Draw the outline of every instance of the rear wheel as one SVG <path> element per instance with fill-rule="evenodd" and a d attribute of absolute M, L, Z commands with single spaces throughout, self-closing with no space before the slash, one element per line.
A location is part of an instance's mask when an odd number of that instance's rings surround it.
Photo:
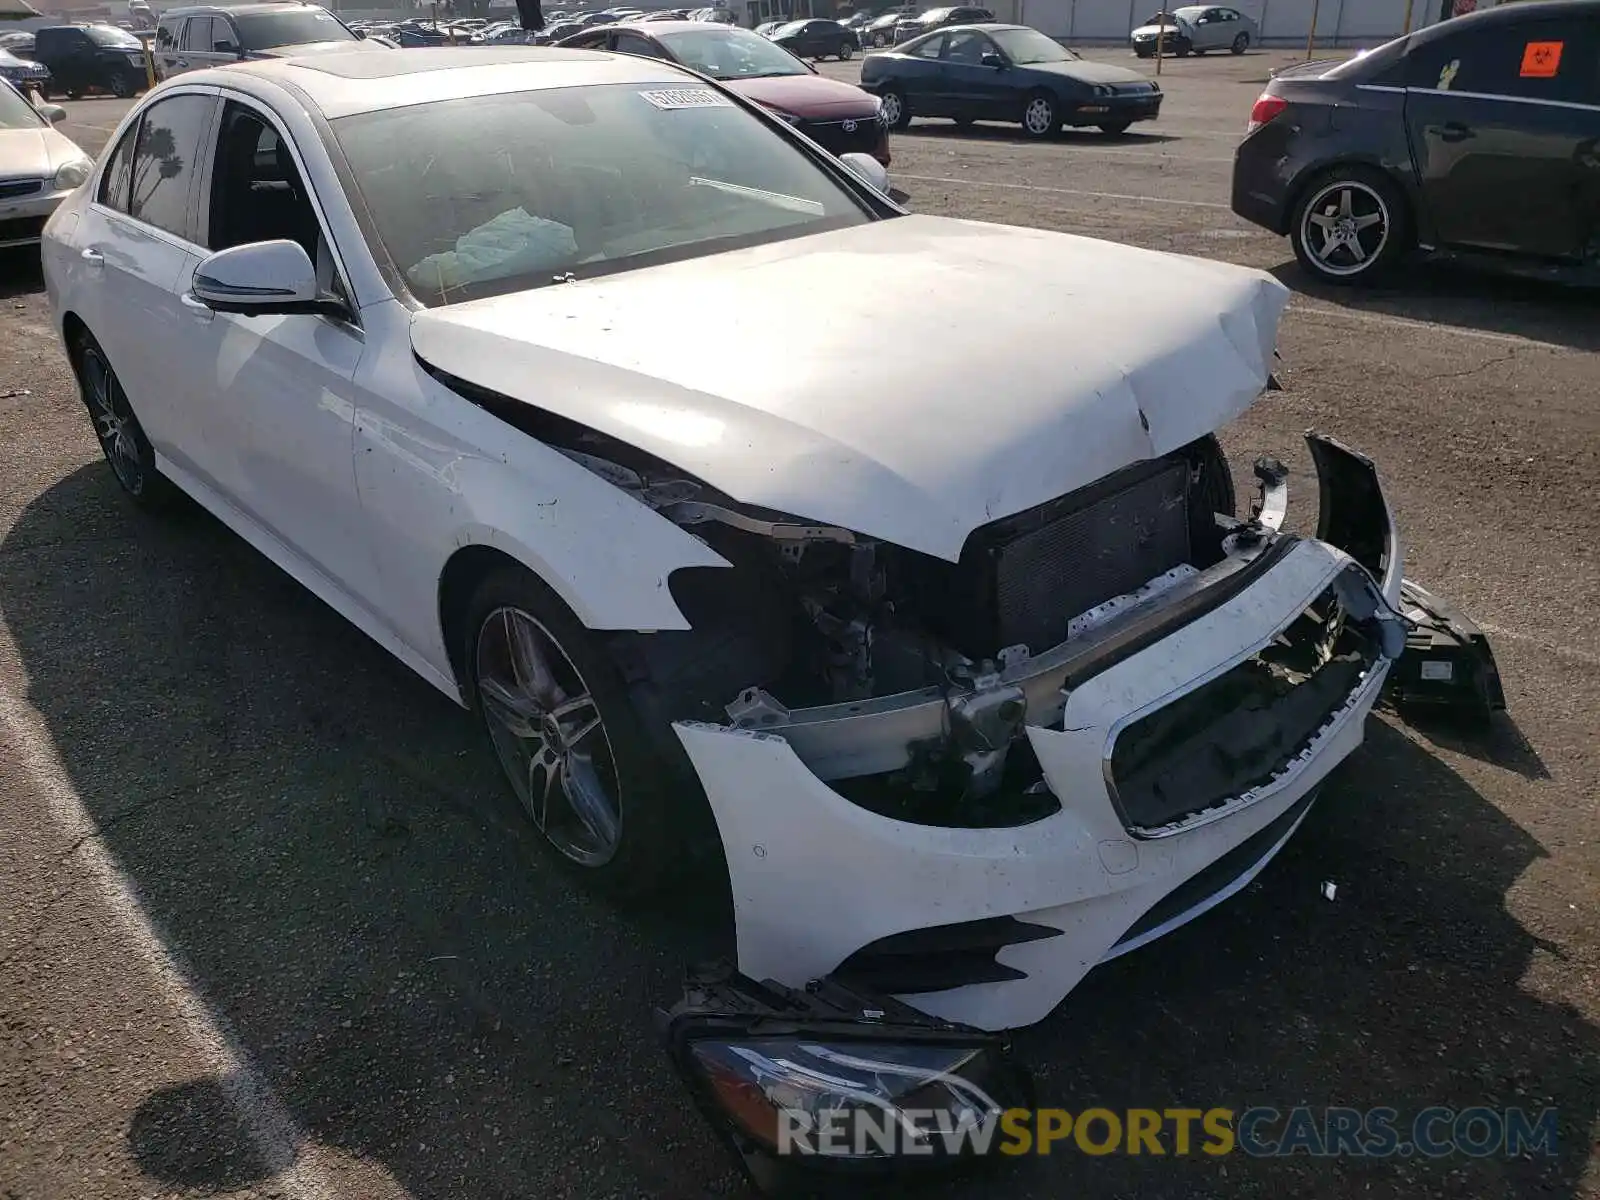
<path fill-rule="evenodd" d="M 849 42 L 841 43 L 838 50 L 837 56 L 840 61 L 849 61 L 853 56 L 854 48 Z"/>
<path fill-rule="evenodd" d="M 880 95 L 881 110 L 884 120 L 889 127 L 896 130 L 903 130 L 910 124 L 911 113 L 903 93 L 896 89 L 888 89 Z"/>
<path fill-rule="evenodd" d="M 119 71 L 112 78 L 110 82 L 110 88 L 114 96 L 124 99 L 134 96 L 138 90 L 139 80 L 130 72 Z"/>
<path fill-rule="evenodd" d="M 134 503 L 145 509 L 157 510 L 168 505 L 176 491 L 157 469 L 153 450 L 106 355 L 92 335 L 83 330 L 73 339 L 71 361 L 79 385 L 81 398 L 91 418 L 97 440 L 118 484 Z"/>
<path fill-rule="evenodd" d="M 1024 133 L 1033 138 L 1042 138 L 1052 136 L 1059 127 L 1059 117 L 1054 99 L 1046 93 L 1037 92 L 1030 95 L 1025 102 L 1021 122 Z"/>
<path fill-rule="evenodd" d="M 1326 282 L 1344 284 L 1364 283 L 1376 279 L 1392 267 L 1408 248 L 1410 236 L 1408 215 L 1403 196 L 1388 177 L 1367 167 L 1351 166 L 1334 169 L 1317 178 L 1307 188 L 1293 215 L 1289 236 L 1298 261 L 1309 273 Z"/>
<path fill-rule="evenodd" d="M 1232 54 L 1237 55 L 1241 55 L 1246 52 L 1250 43 L 1250 39 L 1248 33 L 1240 33 L 1233 41 L 1230 48 Z"/>

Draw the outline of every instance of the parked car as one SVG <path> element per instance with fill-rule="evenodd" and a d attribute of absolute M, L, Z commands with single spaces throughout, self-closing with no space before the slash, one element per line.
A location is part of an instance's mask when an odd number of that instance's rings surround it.
<path fill-rule="evenodd" d="M 357 35 L 329 11 L 315 4 L 276 1 L 225 6 L 211 5 L 177 7 L 165 10 L 158 23 L 154 48 L 158 74 L 162 79 L 243 60 L 359 50 L 378 52 L 388 49 L 379 43 Z"/>
<path fill-rule="evenodd" d="M 944 117 L 965 124 L 984 119 L 1020 123 L 1025 134 L 1041 138 L 1055 135 L 1062 126 L 1096 126 L 1108 134 L 1122 134 L 1135 122 L 1158 117 L 1163 96 L 1158 83 L 1129 68 L 1088 61 L 1038 31 L 1024 26 L 990 24 L 939 30 L 885 52 L 868 56 L 862 61 L 861 86 L 881 99 L 884 116 L 891 128 L 905 128 L 913 117 Z"/>
<path fill-rule="evenodd" d="M 11 31 L 0 34 L 0 49 L 4 49 L 20 58 L 29 59 L 33 53 L 35 40 L 33 33 L 22 31 Z"/>
<path fill-rule="evenodd" d="M 1225 49 L 1236 55 L 1243 54 L 1251 46 L 1260 43 L 1260 28 L 1253 19 L 1233 8 L 1191 6 L 1155 14 L 1146 22 L 1132 31 L 1130 37 L 1136 56 L 1151 57 L 1156 53 L 1161 27 L 1165 25 L 1165 34 L 1160 39 L 1162 51 L 1180 57 Z"/>
<path fill-rule="evenodd" d="M 635 54 L 674 62 L 721 81 L 732 91 L 760 105 L 835 154 L 866 153 L 887 168 L 891 161 L 887 132 L 879 101 L 857 86 L 823 76 L 788 51 L 752 31 L 712 24 L 659 22 L 644 28 L 633 26 L 586 30 L 561 42 L 561 46 Z"/>
<path fill-rule="evenodd" d="M 902 18 L 894 26 L 892 40 L 894 44 L 905 42 L 939 28 L 995 22 L 995 15 L 990 9 L 973 7 L 945 7 L 930 9 L 920 14 Z"/>
<path fill-rule="evenodd" d="M 1364 283 L 1380 277 L 1415 249 L 1450 253 L 1495 267 L 1585 281 L 1600 280 L 1596 257 L 1600 223 L 1600 159 L 1596 153 L 1600 92 L 1591 52 L 1600 53 L 1600 3 L 1595 0 L 1525 0 L 1432 25 L 1344 63 L 1308 63 L 1276 75 L 1256 102 L 1234 163 L 1231 206 L 1238 215 L 1289 239 L 1299 262 L 1313 276 L 1330 283 Z"/>
<path fill-rule="evenodd" d="M 850 59 L 861 47 L 855 32 L 832 20 L 815 19 L 790 22 L 769 35 L 774 43 L 798 57 L 817 59 L 832 57 L 842 61 Z"/>
<path fill-rule="evenodd" d="M 22 91 L 6 80 L 0 78 L 0 251 L 38 244 L 47 219 L 67 196 L 87 179 L 94 164 L 81 148 L 53 127 L 67 116 L 65 110 L 55 104 L 36 107 Z"/>
<path fill-rule="evenodd" d="M 0 49 L 0 77 L 14 85 L 25 94 L 31 88 L 37 88 L 42 96 L 48 92 L 51 78 L 48 68 L 43 64 L 15 54 L 5 49 Z"/>
<path fill-rule="evenodd" d="M 908 4 L 887 10 L 873 18 L 858 32 L 862 45 L 877 48 L 885 47 L 893 43 L 895 29 L 900 21 L 916 15 L 918 9 L 915 4 Z"/>
<path fill-rule="evenodd" d="M 785 21 L 770 21 L 759 24 L 755 27 L 753 31 L 758 34 L 765 37 L 770 37 L 777 30 L 782 28 L 790 22 Z"/>
<path fill-rule="evenodd" d="M 48 69 L 51 75 L 50 96 L 65 94 L 72 99 L 94 90 L 108 91 L 119 97 L 131 97 L 144 87 L 147 75 L 143 45 L 129 32 L 106 24 L 77 24 L 46 27 L 36 31 L 33 58 Z"/>

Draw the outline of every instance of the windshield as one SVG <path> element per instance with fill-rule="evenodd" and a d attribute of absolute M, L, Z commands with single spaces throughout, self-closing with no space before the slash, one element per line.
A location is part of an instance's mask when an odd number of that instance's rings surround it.
<path fill-rule="evenodd" d="M 1019 28 L 991 31 L 990 35 L 1011 62 L 1020 65 L 1072 61 L 1080 57 L 1037 30 Z"/>
<path fill-rule="evenodd" d="M 129 32 L 110 26 L 91 25 L 85 28 L 87 35 L 98 46 L 114 48 L 141 49 L 141 43 Z"/>
<path fill-rule="evenodd" d="M 866 222 L 872 218 L 864 203 L 788 141 L 723 94 L 686 78 L 681 86 L 614 85 L 562 88 L 434 102 L 343 117 L 330 123 L 376 227 L 378 257 L 391 259 L 421 303 L 432 306 L 601 275 Z"/>
<path fill-rule="evenodd" d="M 0 129 L 35 129 L 46 123 L 42 117 L 8 82 L 0 79 Z"/>
<path fill-rule="evenodd" d="M 810 74 L 806 66 L 788 52 L 762 36 L 750 31 L 729 29 L 725 31 L 697 30 L 660 34 L 659 39 L 678 61 L 701 73 L 720 79 L 731 79 Z"/>
<path fill-rule="evenodd" d="M 253 50 L 339 40 L 356 40 L 354 35 L 329 13 L 319 9 L 298 9 L 280 12 L 264 12 L 234 13 L 233 18 L 239 29 L 243 50 Z"/>

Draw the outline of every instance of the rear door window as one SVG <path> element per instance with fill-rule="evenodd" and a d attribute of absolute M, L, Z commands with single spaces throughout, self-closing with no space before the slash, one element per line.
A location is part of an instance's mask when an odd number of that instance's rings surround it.
<path fill-rule="evenodd" d="M 1534 100 L 1593 103 L 1595 74 L 1600 68 L 1600 40 L 1595 22 L 1578 17 L 1552 18 L 1468 30 L 1415 47 L 1408 57 L 1407 84 L 1413 88 Z"/>

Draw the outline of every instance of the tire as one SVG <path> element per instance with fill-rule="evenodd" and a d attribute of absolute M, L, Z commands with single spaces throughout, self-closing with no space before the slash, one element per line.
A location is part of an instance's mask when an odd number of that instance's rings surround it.
<path fill-rule="evenodd" d="M 891 129 L 904 130 L 909 126 L 911 119 L 911 111 L 902 91 L 892 88 L 884 91 L 880 96 L 880 102 L 885 120 Z"/>
<path fill-rule="evenodd" d="M 840 62 L 848 61 L 853 57 L 854 49 L 849 43 L 842 43 L 838 50 L 837 57 Z"/>
<path fill-rule="evenodd" d="M 1053 136 L 1060 128 L 1060 115 L 1057 103 L 1053 97 L 1043 91 L 1031 93 L 1025 101 L 1020 121 L 1024 134 L 1032 138 L 1041 139 Z"/>
<path fill-rule="evenodd" d="M 1134 51 L 1137 58 L 1144 59 L 1149 59 L 1154 57 L 1154 51 L 1138 48 Z"/>
<path fill-rule="evenodd" d="M 508 566 L 491 571 L 480 583 L 467 609 L 463 646 L 472 705 L 513 795 L 551 857 L 598 891 L 618 899 L 634 899 L 657 888 L 683 856 L 688 802 L 704 803 L 697 790 L 664 766 L 630 700 L 620 672 L 594 633 L 584 628 L 548 586 L 524 568 Z"/>
<path fill-rule="evenodd" d="M 1240 33 L 1233 41 L 1230 47 L 1230 52 L 1234 55 L 1241 55 L 1245 53 L 1250 44 L 1250 36 L 1246 33 Z"/>
<path fill-rule="evenodd" d="M 159 473 L 151 446 L 103 349 L 86 330 L 73 337 L 70 358 L 82 401 L 89 414 L 96 438 L 119 486 L 137 507 L 156 512 L 169 506 L 177 494 L 174 486 Z"/>
<path fill-rule="evenodd" d="M 1388 176 L 1370 168 L 1352 165 L 1326 171 L 1308 184 L 1293 209 L 1290 228 L 1291 245 L 1303 269 L 1322 282 L 1344 285 L 1363 284 L 1379 279 L 1410 249 L 1410 220 L 1403 195 Z"/>
<path fill-rule="evenodd" d="M 1098 128 L 1107 135 L 1114 136 L 1119 136 L 1127 132 L 1133 123 L 1129 119 L 1100 123 Z"/>
<path fill-rule="evenodd" d="M 1193 47 L 1191 42 L 1186 38 L 1180 38 L 1175 40 L 1173 51 L 1174 55 L 1181 58 L 1190 56 L 1193 52 Z"/>
<path fill-rule="evenodd" d="M 873 34 L 872 41 L 872 45 L 876 48 L 884 48 L 888 43 L 887 36 L 881 32 Z"/>
<path fill-rule="evenodd" d="M 121 99 L 131 98 L 137 93 L 139 81 L 131 73 L 119 71 L 112 78 L 109 86 L 113 95 Z"/>
<path fill-rule="evenodd" d="M 1207 51 L 1204 49 L 1199 49 L 1197 48 L 1192 50 L 1192 54 L 1197 57 L 1205 55 Z"/>

